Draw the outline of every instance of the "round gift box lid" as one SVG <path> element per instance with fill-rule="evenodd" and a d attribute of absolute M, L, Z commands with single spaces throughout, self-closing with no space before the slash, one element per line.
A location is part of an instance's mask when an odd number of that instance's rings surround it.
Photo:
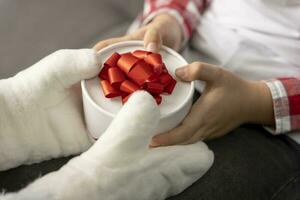
<path fill-rule="evenodd" d="M 177 83 L 171 95 L 163 94 L 161 95 L 162 99 L 162 102 L 159 106 L 161 118 L 168 116 L 177 111 L 191 100 L 193 95 L 194 89 L 194 82 L 184 82 L 179 80 L 175 75 L 175 69 L 182 66 L 188 64 L 183 57 L 173 50 L 163 45 L 159 53 L 162 57 L 162 59 L 166 66 L 171 76 L 176 79 Z M 106 98 L 101 87 L 99 78 L 97 77 L 91 79 L 83 81 L 82 86 L 85 91 L 88 95 L 88 99 L 95 108 L 109 116 L 114 117 L 122 107 L 122 102 L 121 97 L 110 98 Z M 145 50 L 143 45 L 143 41 L 125 41 L 127 42 L 122 42 L 111 45 L 99 51 L 98 54 L 103 63 L 115 52 L 120 54 L 130 52 L 137 50 Z"/>

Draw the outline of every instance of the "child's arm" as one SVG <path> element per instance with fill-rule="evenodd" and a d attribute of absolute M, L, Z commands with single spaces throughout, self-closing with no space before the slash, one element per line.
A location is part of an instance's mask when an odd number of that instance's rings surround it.
<path fill-rule="evenodd" d="M 283 103 L 279 105 L 276 104 L 275 89 L 271 93 L 269 88 L 265 82 L 259 81 L 250 81 L 244 80 L 232 73 L 221 68 L 204 63 L 196 62 L 181 68 L 177 69 L 176 74 L 178 77 L 185 81 L 201 80 L 206 82 L 206 86 L 204 91 L 201 96 L 193 106 L 190 112 L 181 125 L 169 132 L 155 136 L 152 141 L 151 146 L 155 147 L 168 145 L 193 143 L 200 140 L 221 137 L 240 125 L 246 123 L 254 123 L 273 126 L 278 124 L 278 116 L 274 121 L 273 102 L 272 97 L 275 103 L 275 113 L 287 108 L 282 108 L 287 105 Z M 295 106 L 292 110 L 299 112 L 299 99 L 293 102 L 290 106 Z M 298 96 L 300 92 L 300 79 L 289 79 L 294 81 L 294 85 L 298 86 Z M 299 128 L 299 122 L 294 121 L 294 128 Z M 289 95 L 297 90 L 289 89 Z M 268 83 L 269 86 L 277 83 L 277 82 Z M 290 81 L 287 85 L 292 84 Z M 291 130 L 286 128 L 286 131 Z"/>
<path fill-rule="evenodd" d="M 192 33 L 196 26 L 202 12 L 204 11 L 208 4 L 209 0 L 145 0 L 143 15 L 137 18 L 130 29 L 130 33 L 122 37 L 105 40 L 97 43 L 94 48 L 99 50 L 111 44 L 118 42 L 130 40 L 144 40 L 145 46 L 149 51 L 159 51 L 161 44 L 166 45 L 178 51 L 186 42 L 191 37 Z"/>
<path fill-rule="evenodd" d="M 210 1 L 211 0 L 163 0 L 165 1 L 157 0 L 145 0 L 144 9 L 143 15 L 141 20 L 142 24 L 147 24 L 160 14 L 164 13 L 168 14 L 172 16 L 177 20 L 180 25 L 183 36 L 183 45 L 191 36 L 193 31 L 197 25 L 200 16 L 204 11 L 207 7 Z"/>

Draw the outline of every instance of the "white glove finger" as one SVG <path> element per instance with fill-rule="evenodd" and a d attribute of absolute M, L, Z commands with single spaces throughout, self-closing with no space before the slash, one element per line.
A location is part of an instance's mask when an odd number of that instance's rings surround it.
<path fill-rule="evenodd" d="M 149 143 L 151 139 L 154 134 L 160 118 L 159 110 L 157 105 L 153 97 L 148 93 L 144 91 L 138 91 L 133 94 L 126 103 L 117 115 L 113 121 L 105 132 L 99 139 L 94 146 L 99 146 L 99 151 L 104 151 L 108 149 L 115 151 L 117 157 L 121 159 L 124 154 L 132 156 L 136 155 L 136 153 L 144 153 L 148 148 Z"/>
<path fill-rule="evenodd" d="M 39 87 L 46 88 L 53 87 L 58 88 L 68 88 L 81 80 L 91 78 L 95 76 L 99 73 L 101 61 L 98 59 L 100 59 L 97 55 L 95 50 L 91 49 L 82 49 L 78 50 L 59 50 L 55 52 L 44 58 L 34 65 L 23 72 L 19 73 L 21 75 L 25 75 L 27 80 L 34 84 L 34 85 L 39 84 Z"/>
<path fill-rule="evenodd" d="M 148 158 L 146 158 L 147 162 L 149 166 L 154 165 L 151 167 L 159 166 L 158 170 L 160 174 L 166 181 L 171 186 L 167 188 L 170 190 L 167 192 L 168 196 L 177 194 L 181 192 L 206 173 L 213 163 L 214 159 L 214 155 L 212 151 L 208 149 L 205 143 L 199 142 L 194 144 L 188 145 L 173 146 L 157 148 L 151 150 Z"/>

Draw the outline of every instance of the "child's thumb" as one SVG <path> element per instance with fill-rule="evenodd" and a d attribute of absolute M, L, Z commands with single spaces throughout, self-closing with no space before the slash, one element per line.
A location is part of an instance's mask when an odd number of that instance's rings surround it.
<path fill-rule="evenodd" d="M 144 38 L 144 44 L 146 48 L 147 51 L 156 52 L 156 53 L 159 52 L 162 43 L 161 36 L 159 32 L 156 28 L 149 28 L 146 32 Z"/>
<path fill-rule="evenodd" d="M 188 65 L 176 69 L 176 76 L 183 80 L 184 81 L 189 81 L 200 80 L 210 83 L 208 82 L 213 82 L 217 80 L 218 79 L 218 75 L 220 71 L 221 70 L 217 67 L 216 66 L 205 63 L 197 62 L 195 62 Z"/>

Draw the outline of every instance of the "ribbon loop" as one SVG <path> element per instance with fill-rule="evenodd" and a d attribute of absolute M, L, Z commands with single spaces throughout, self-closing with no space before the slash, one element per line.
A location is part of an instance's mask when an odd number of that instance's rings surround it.
<path fill-rule="evenodd" d="M 121 84 L 120 89 L 120 90 L 126 93 L 132 93 L 140 89 L 140 87 L 134 83 L 128 80 L 126 80 Z"/>
<path fill-rule="evenodd" d="M 117 64 L 121 70 L 125 72 L 127 74 L 129 73 L 133 66 L 137 63 L 139 59 L 134 56 L 130 53 L 125 53 L 127 54 L 123 54 L 118 61 Z"/>
<path fill-rule="evenodd" d="M 128 77 L 132 79 L 134 81 L 141 86 L 150 78 L 153 73 L 152 69 L 151 68 L 147 63 L 143 62 L 138 62 L 135 67 L 128 73 Z"/>
<path fill-rule="evenodd" d="M 149 82 L 147 83 L 146 84 L 146 90 L 153 94 L 161 94 L 164 90 L 164 86 L 162 84 L 153 82 Z"/>
<path fill-rule="evenodd" d="M 174 89 L 176 84 L 176 80 L 169 74 L 167 69 L 162 61 L 162 55 L 142 50 L 135 50 L 137 51 L 122 54 L 114 53 L 108 58 L 98 76 L 101 80 L 100 83 L 104 93 L 105 97 L 110 98 L 121 96 L 123 104 L 128 100 L 132 93 L 138 90 L 143 89 L 149 92 L 153 96 L 156 101 L 158 105 L 162 103 L 162 97 L 159 95 L 163 93 L 167 94 L 171 94 Z"/>
<path fill-rule="evenodd" d="M 103 89 L 105 97 L 108 98 L 113 98 L 121 95 L 120 94 L 113 86 L 112 88 L 112 85 L 106 80 L 101 80 L 100 83 Z"/>
<path fill-rule="evenodd" d="M 121 55 L 115 52 L 115 53 L 112 54 L 104 64 L 105 65 L 107 65 L 109 67 L 117 67 L 117 63 L 121 56 Z"/>
<path fill-rule="evenodd" d="M 164 85 L 168 85 L 171 81 L 173 79 L 168 73 L 164 73 L 160 75 L 162 76 L 159 77 L 160 84 L 161 83 Z"/>
<path fill-rule="evenodd" d="M 176 80 L 172 79 L 169 84 L 165 86 L 164 91 L 169 94 L 173 94 L 172 93 L 176 85 Z"/>
<path fill-rule="evenodd" d="M 122 72 L 118 67 L 112 67 L 108 69 L 108 78 L 110 83 L 113 87 L 117 87 L 118 88 L 121 84 L 122 82 L 126 80 L 125 77 Z"/>

